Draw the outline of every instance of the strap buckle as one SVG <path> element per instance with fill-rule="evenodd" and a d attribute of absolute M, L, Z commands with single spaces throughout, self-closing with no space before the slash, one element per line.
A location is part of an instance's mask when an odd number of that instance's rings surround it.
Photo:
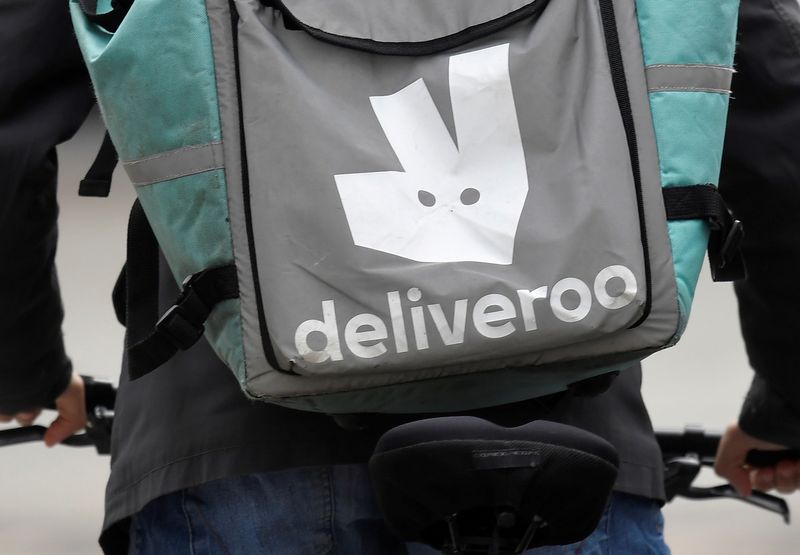
<path fill-rule="evenodd" d="M 741 221 L 731 217 L 725 222 L 717 222 L 714 227 L 712 223 L 712 234 L 709 246 L 709 258 L 713 281 L 733 281 L 747 278 L 747 272 L 741 252 L 741 246 L 744 236 L 744 228 Z"/>
<path fill-rule="evenodd" d="M 198 341 L 205 331 L 205 327 L 203 323 L 197 323 L 179 303 L 169 308 L 158 321 L 156 325 L 157 331 L 178 349 L 187 350 Z"/>
<path fill-rule="evenodd" d="M 744 236 L 743 223 L 739 220 L 734 220 L 729 230 L 725 239 L 720 253 L 721 259 L 721 268 L 725 268 L 735 257 L 739 255 L 741 244 Z"/>
<path fill-rule="evenodd" d="M 184 279 L 182 291 L 171 308 L 164 313 L 147 336 L 127 346 L 127 351 L 129 358 L 128 372 L 131 380 L 137 379 L 147 374 L 160 366 L 176 354 L 177 350 L 189 350 L 205 333 L 205 324 L 214 306 L 223 301 L 238 297 L 238 280 L 235 266 L 229 265 L 203 270 Z"/>
<path fill-rule="evenodd" d="M 156 324 L 156 329 L 161 333 L 176 347 L 182 350 L 186 350 L 192 346 L 201 338 L 205 331 L 204 323 L 210 312 L 210 307 L 205 303 L 196 290 L 195 285 L 205 272 L 200 272 L 189 276 L 183 281 L 182 290 L 175 303 L 162 316 Z"/>

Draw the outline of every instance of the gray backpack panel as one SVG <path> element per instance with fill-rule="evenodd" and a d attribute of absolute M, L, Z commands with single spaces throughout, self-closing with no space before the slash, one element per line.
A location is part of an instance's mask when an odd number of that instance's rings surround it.
<path fill-rule="evenodd" d="M 273 397 L 329 393 L 514 366 L 600 364 L 619 353 L 655 349 L 671 341 L 679 320 L 641 52 L 631 2 L 615 2 L 639 157 L 643 208 L 639 210 L 628 142 L 616 94 L 598 4 L 576 0 L 560 0 L 538 14 L 457 46 L 422 56 L 380 51 L 400 33 L 370 8 L 375 25 L 337 28 L 342 35 L 370 40 L 355 44 L 329 36 L 322 40 L 284 22 L 284 13 L 247 2 L 239 3 L 238 45 L 249 195 L 228 182 L 232 214 L 237 261 L 257 271 L 259 288 L 241 292 L 250 394 Z M 438 4 L 414 21 L 416 40 L 446 39 L 459 26 L 436 17 Z M 313 1 L 285 4 L 302 25 L 322 25 L 300 17 Z M 488 15 L 476 6 L 468 21 L 479 21 Z M 286 372 L 269 369 L 264 353 Z M 237 148 L 228 137 L 225 148 Z"/>

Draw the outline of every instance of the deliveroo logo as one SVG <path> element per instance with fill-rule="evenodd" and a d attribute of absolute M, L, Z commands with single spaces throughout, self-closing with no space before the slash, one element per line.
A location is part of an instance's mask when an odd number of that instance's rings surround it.
<path fill-rule="evenodd" d="M 452 139 L 423 80 L 417 80 L 393 95 L 370 97 L 371 105 L 384 132 L 404 170 L 336 175 L 335 179 L 354 242 L 359 246 L 422 262 L 479 262 L 503 265 L 512 264 L 515 236 L 529 187 L 524 154 L 509 73 L 509 45 L 505 44 L 451 57 L 449 63 L 449 82 L 457 144 Z"/>
<path fill-rule="evenodd" d="M 393 95 L 370 98 L 373 111 L 404 170 L 336 175 L 335 179 L 355 245 L 421 262 L 445 263 L 470 261 L 501 265 L 512 265 L 515 237 L 529 187 L 525 159 L 509 74 L 509 44 L 452 56 L 449 61 L 449 82 L 457 144 L 453 141 L 423 80 L 419 79 Z M 434 348 L 455 348 L 474 339 L 502 340 L 508 336 L 539 333 L 541 313 L 545 312 L 547 323 L 556 320 L 571 326 L 587 319 L 594 308 L 612 311 L 627 307 L 636 300 L 639 287 L 633 271 L 619 263 L 602 268 L 591 281 L 567 276 L 548 286 L 532 278 L 535 287 L 489 292 L 478 298 L 450 298 L 428 303 L 422 288 L 408 283 L 408 289 L 387 291 L 385 304 L 374 313 L 351 314 L 337 308 L 335 299 L 323 300 L 315 318 L 305 320 L 296 327 L 294 338 L 299 359 L 310 364 L 342 361 L 346 358 L 372 359 Z"/>

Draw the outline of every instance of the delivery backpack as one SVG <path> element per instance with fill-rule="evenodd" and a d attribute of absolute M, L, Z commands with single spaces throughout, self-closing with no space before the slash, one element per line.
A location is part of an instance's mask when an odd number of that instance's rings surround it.
<path fill-rule="evenodd" d="M 738 0 L 117 0 L 113 3 L 72 0 L 72 15 L 105 122 L 138 196 L 131 229 L 150 226 L 183 293 L 162 319 L 135 313 L 140 286 L 129 279 L 128 352 L 131 378 L 141 377 L 204 335 L 250 397 L 297 408 L 332 413 L 457 411 L 510 403 L 564 390 L 573 384 L 620 369 L 674 343 L 684 330 L 706 246 L 717 278 L 738 278 L 743 268 L 737 251 L 742 226 L 731 219 L 717 191 L 734 53 Z"/>

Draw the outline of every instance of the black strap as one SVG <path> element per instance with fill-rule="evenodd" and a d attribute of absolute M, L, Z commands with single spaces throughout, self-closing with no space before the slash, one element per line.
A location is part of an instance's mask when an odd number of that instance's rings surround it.
<path fill-rule="evenodd" d="M 667 218 L 669 220 L 705 219 L 710 223 L 711 231 L 708 251 L 713 281 L 732 281 L 746 278 L 747 272 L 741 253 L 741 244 L 744 233 L 742 223 L 732 216 L 717 188 L 710 184 L 664 188 L 663 194 Z"/>
<path fill-rule="evenodd" d="M 158 245 L 138 198 L 132 208 L 128 224 L 127 245 L 127 258 L 125 266 L 125 321 L 127 329 L 126 340 L 126 349 L 144 340 L 152 331 L 158 318 L 158 288 L 159 254 Z"/>
<path fill-rule="evenodd" d="M 127 14 L 134 0 L 111 0 L 111 11 L 103 13 L 97 13 L 97 0 L 78 0 L 83 12 L 89 21 L 104 28 L 111 33 L 115 33 Z"/>
<path fill-rule="evenodd" d="M 723 200 L 717 188 L 711 184 L 663 188 L 663 195 L 668 220 L 707 219 L 719 220 L 725 216 L 727 209 Z"/>
<path fill-rule="evenodd" d="M 118 163 L 118 155 L 113 143 L 108 132 L 106 132 L 103 141 L 96 157 L 92 165 L 83 180 L 81 180 L 79 188 L 79 195 L 93 197 L 108 197 L 110 190 L 113 173 Z"/>
<path fill-rule="evenodd" d="M 126 263 L 125 287 L 127 292 L 126 313 L 127 330 L 126 343 L 129 376 L 131 380 L 138 379 L 160 366 L 181 350 L 186 350 L 196 343 L 205 332 L 205 323 L 213 308 L 221 301 L 238 297 L 238 280 L 235 266 L 231 265 L 203 270 L 190 276 L 184 281 L 182 291 L 170 309 L 159 320 L 158 315 L 158 247 L 155 237 L 138 200 L 132 209 L 128 232 L 128 259 Z"/>

